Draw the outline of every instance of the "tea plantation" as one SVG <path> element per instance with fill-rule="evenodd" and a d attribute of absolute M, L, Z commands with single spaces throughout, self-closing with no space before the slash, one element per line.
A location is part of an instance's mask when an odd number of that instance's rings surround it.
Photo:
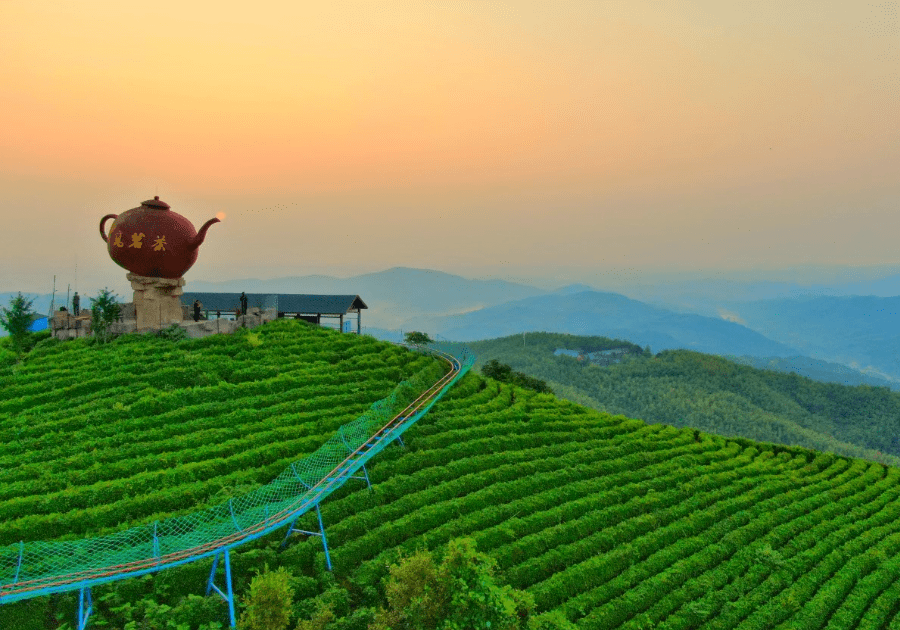
<path fill-rule="evenodd" d="M 282 532 L 233 551 L 234 590 L 245 596 L 256 572 L 283 567 L 292 574 L 292 629 L 327 604 L 335 613 L 321 630 L 367 628 L 383 598 L 388 566 L 420 549 L 442 550 L 449 542 L 466 536 L 497 562 L 497 581 L 530 594 L 534 601 L 531 625 L 555 610 L 578 628 L 895 628 L 900 620 L 900 468 L 798 448 L 726 438 L 604 413 L 469 374 L 404 435 L 405 445 L 386 448 L 367 467 L 373 488 L 351 481 L 320 508 L 335 569 L 326 572 L 321 539 L 294 534 L 281 549 Z M 440 377 L 440 362 L 370 338 L 345 335 L 293 322 L 275 322 L 250 333 L 179 342 L 151 337 L 124 337 L 104 347 L 80 342 L 39 344 L 21 365 L 0 369 L 0 542 L 6 546 L 26 540 L 92 536 L 214 504 L 272 479 L 291 462 L 312 451 L 340 426 L 392 391 L 397 382 L 419 375 Z M 92 628 L 216 628 L 225 624 L 225 605 L 219 598 L 203 598 L 210 559 L 152 575 L 95 588 Z M 0 628 L 71 628 L 76 596 L 64 594 L 0 606 Z M 304 530 L 318 529 L 314 512 L 297 523 Z"/>

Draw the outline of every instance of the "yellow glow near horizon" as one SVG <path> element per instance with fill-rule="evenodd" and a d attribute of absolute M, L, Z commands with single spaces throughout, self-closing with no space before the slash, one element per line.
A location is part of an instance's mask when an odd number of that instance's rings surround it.
<path fill-rule="evenodd" d="M 359 238 L 385 242 L 362 247 L 368 254 L 391 249 L 398 227 L 418 217 L 435 222 L 451 237 L 469 233 L 466 221 L 511 232 L 502 259 L 525 265 L 540 256 L 545 264 L 600 265 L 623 260 L 636 264 L 722 265 L 739 249 L 737 260 L 825 261 L 848 230 L 850 206 L 881 221 L 894 220 L 900 140 L 900 43 L 897 12 L 880 5 L 860 7 L 842 1 L 729 4 L 711 0 L 656 2 L 574 0 L 561 4 L 525 0 L 485 3 L 283 3 L 203 7 L 166 0 L 149 5 L 103 1 L 51 5 L 14 0 L 0 6 L 0 81 L 8 87 L 0 104 L 0 174 L 6 207 L 38 208 L 60 218 L 74 188 L 95 191 L 78 206 L 97 205 L 96 195 L 147 198 L 151 181 L 195 204 L 204 215 L 225 209 L 236 227 L 251 200 L 277 210 L 253 216 L 261 231 L 302 223 L 287 199 L 320 209 L 326 218 L 304 216 L 304 222 L 335 236 L 318 240 L 324 252 L 357 228 L 336 225 L 339 216 L 366 227 Z M 606 246 L 611 258 L 585 254 L 591 232 L 619 234 L 621 244 Z M 471 236 L 472 257 L 490 265 L 491 233 Z M 779 252 L 764 252 L 759 239 L 788 230 Z M 651 245 L 640 260 L 626 243 L 640 234 Z M 410 265 L 436 264 L 425 250 L 408 252 Z M 878 254 L 866 246 L 871 261 L 897 260 L 885 242 Z M 553 243 L 538 254 L 515 248 L 515 243 Z M 819 239 L 788 251 L 783 247 L 814 233 Z M 17 239 L 5 251 L 22 256 L 27 239 Z M 673 239 L 694 244 L 689 250 L 667 246 Z M 55 248 L 64 248 L 64 236 L 51 235 Z M 833 222 L 820 221 L 824 203 Z"/>

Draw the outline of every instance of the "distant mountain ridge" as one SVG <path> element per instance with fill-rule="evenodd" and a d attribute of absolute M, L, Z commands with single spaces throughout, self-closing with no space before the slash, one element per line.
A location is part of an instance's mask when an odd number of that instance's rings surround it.
<path fill-rule="evenodd" d="M 762 300 L 736 305 L 733 310 L 747 326 L 770 338 L 797 348 L 801 354 L 850 366 L 879 376 L 900 379 L 900 297 L 854 296 L 806 296 L 793 299 Z"/>
<path fill-rule="evenodd" d="M 834 383 L 848 386 L 869 385 L 875 387 L 887 387 L 895 391 L 900 391 L 900 381 L 881 378 L 849 367 L 843 364 L 825 361 L 803 356 L 789 357 L 757 357 L 743 356 L 739 357 L 730 355 L 724 357 L 739 364 L 751 366 L 755 368 L 795 374 L 821 382 Z"/>
<path fill-rule="evenodd" d="M 359 294 L 370 308 L 362 313 L 362 326 L 383 329 L 421 330 L 453 339 L 481 339 L 534 330 L 616 336 L 658 349 L 686 348 L 710 353 L 761 356 L 793 356 L 801 353 L 784 344 L 773 341 L 738 324 L 715 317 L 680 313 L 642 303 L 617 293 L 584 290 L 587 285 L 575 284 L 562 287 L 553 292 L 503 280 L 472 280 L 442 272 L 404 268 L 395 269 L 343 279 L 326 276 L 312 276 L 266 280 L 241 280 L 212 283 L 192 281 L 190 289 L 200 291 L 230 291 L 340 294 Z"/>
<path fill-rule="evenodd" d="M 654 286 L 633 286 L 620 292 L 602 291 L 581 282 L 550 290 L 506 280 L 479 280 L 434 270 L 397 267 L 347 278 L 316 275 L 269 279 L 248 279 L 213 282 L 189 279 L 188 288 L 195 291 L 236 291 L 334 294 L 360 294 L 370 308 L 362 313 L 362 327 L 389 331 L 419 329 L 435 334 L 465 338 L 500 336 L 525 330 L 549 329 L 578 334 L 586 332 L 636 339 L 655 350 L 680 347 L 724 355 L 786 358 L 801 355 L 858 369 L 875 378 L 900 379 L 900 340 L 897 336 L 897 297 L 849 297 L 840 295 L 846 291 L 900 293 L 900 273 L 873 279 L 814 284 L 786 281 L 734 281 L 713 277 L 705 280 L 661 282 Z M 603 309 L 563 306 L 565 300 L 584 293 L 611 296 Z M 511 324 L 526 316 L 524 299 L 543 297 L 561 301 L 554 307 L 530 314 L 519 327 Z M 35 310 L 45 314 L 50 304 L 50 294 L 35 294 Z M 15 292 L 0 293 L 0 306 L 6 306 Z M 862 278 L 862 272 L 847 269 L 843 279 Z M 56 291 L 56 305 L 64 303 L 65 292 Z M 613 304 L 624 314 L 620 318 L 607 310 Z M 630 309 L 638 303 L 645 305 L 642 314 Z M 82 296 L 82 307 L 88 307 L 91 295 Z M 713 325 L 712 321 L 730 321 L 732 326 Z M 477 332 L 471 324 L 478 321 L 485 330 Z M 131 293 L 119 297 L 130 302 Z"/>
<path fill-rule="evenodd" d="M 682 347 L 722 354 L 783 357 L 802 355 L 867 371 L 874 377 L 900 378 L 900 366 L 894 358 L 900 356 L 890 330 L 897 325 L 864 315 L 854 320 L 844 311 L 844 321 L 819 322 L 817 332 L 811 335 L 807 323 L 842 309 L 827 305 L 829 300 L 840 300 L 851 294 L 876 296 L 875 301 L 900 294 L 900 274 L 895 273 L 878 278 L 853 280 L 867 272 L 846 269 L 840 281 L 812 283 L 785 280 L 743 281 L 716 278 L 662 282 L 652 286 L 636 285 L 615 293 L 677 315 L 694 315 L 733 321 L 781 345 L 775 353 L 755 346 L 750 352 L 726 348 L 734 344 L 712 343 L 701 345 L 670 330 L 650 329 L 636 331 L 654 348 Z M 579 282 L 551 290 L 503 280 L 471 280 L 445 272 L 399 267 L 345 279 L 321 275 L 269 280 L 239 280 L 220 283 L 192 281 L 193 290 L 245 290 L 249 284 L 263 291 L 326 293 L 359 293 L 372 307 L 363 314 L 363 324 L 387 330 L 419 328 L 447 336 L 468 337 L 473 331 L 464 323 L 477 317 L 472 312 L 542 295 L 573 295 L 587 291 L 612 294 Z M 597 333 L 634 337 L 634 326 L 615 326 L 589 330 Z M 574 317 L 565 326 L 554 325 L 556 329 L 578 334 L 589 329 Z M 510 328 L 494 327 L 480 334 L 481 338 L 509 334 Z M 542 322 L 530 321 L 519 329 L 543 329 Z M 446 315 L 470 316 L 451 325 Z M 875 313 L 868 306 L 862 313 Z M 552 314 L 550 321 L 558 320 L 558 314 Z M 517 317 L 511 311 L 503 317 Z M 854 303 L 863 307 L 865 300 Z M 805 310 L 803 304 L 815 307 Z"/>
<path fill-rule="evenodd" d="M 883 277 L 867 280 L 848 280 L 816 283 L 780 280 L 742 280 L 711 278 L 695 280 L 678 280 L 648 284 L 638 283 L 620 290 L 634 299 L 679 310 L 688 310 L 702 314 L 714 315 L 718 308 L 729 304 L 733 305 L 760 300 L 793 299 L 803 297 L 875 296 L 880 297 L 891 297 L 900 295 L 900 272 Z"/>
<path fill-rule="evenodd" d="M 450 312 L 460 313 L 536 295 L 545 294 L 549 291 L 526 285 L 502 280 L 475 280 L 439 271 L 398 267 L 386 270 L 347 278 L 324 276 L 304 276 L 262 280 L 232 280 L 220 282 L 191 281 L 191 291 L 242 291 L 267 293 L 358 294 L 370 307 L 363 314 L 363 324 L 386 328 L 401 328 L 409 318 L 422 315 L 441 315 Z"/>
<path fill-rule="evenodd" d="M 654 352 L 665 349 L 685 348 L 707 353 L 764 356 L 790 356 L 801 354 L 787 345 L 773 341 L 739 324 L 721 319 L 692 314 L 677 313 L 630 299 L 620 294 L 590 291 L 575 293 L 556 293 L 513 301 L 465 314 L 433 318 L 415 318 L 406 323 L 409 329 L 433 331 L 451 340 L 480 340 L 533 331 L 565 333 L 576 335 L 599 335 L 624 339 L 642 346 L 649 345 Z"/>

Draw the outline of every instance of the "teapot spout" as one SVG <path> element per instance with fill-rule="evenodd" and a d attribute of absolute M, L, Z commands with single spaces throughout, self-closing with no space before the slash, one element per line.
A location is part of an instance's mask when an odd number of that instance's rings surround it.
<path fill-rule="evenodd" d="M 198 232 L 197 236 L 190 242 L 191 249 L 195 249 L 199 247 L 204 241 L 208 230 L 210 226 L 221 221 L 217 218 L 213 218 L 208 221 L 202 226 Z"/>

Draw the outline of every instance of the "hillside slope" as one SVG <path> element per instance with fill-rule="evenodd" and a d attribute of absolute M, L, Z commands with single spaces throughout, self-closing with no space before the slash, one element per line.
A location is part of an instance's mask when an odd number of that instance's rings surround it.
<path fill-rule="evenodd" d="M 338 428 L 393 391 L 399 382 L 425 371 L 440 375 L 441 368 L 434 360 L 367 337 L 347 335 L 293 321 L 279 321 L 254 331 L 176 342 L 148 335 L 126 335 L 105 347 L 92 346 L 84 339 L 64 343 L 52 340 L 39 344 L 21 365 L 0 370 L 0 546 L 28 540 L 105 533 L 226 501 L 229 497 L 271 481 L 292 462 L 314 451 Z"/>
<path fill-rule="evenodd" d="M 431 418 L 410 430 L 408 454 L 397 448 L 372 468 L 376 492 L 345 497 L 324 509 L 339 573 L 357 585 L 376 584 L 399 551 L 411 552 L 418 546 L 437 547 L 458 536 L 472 536 L 481 550 L 496 558 L 508 583 L 532 593 L 540 611 L 560 610 L 580 628 L 715 627 L 772 627 L 780 622 L 833 621 L 836 627 L 874 627 L 896 614 L 900 559 L 890 555 L 900 550 L 900 503 L 900 469 L 798 449 L 750 443 L 599 413 L 543 395 L 507 388 L 473 375 L 462 382 L 459 392 L 434 409 Z M 313 568 L 317 540 L 296 549 Z"/>
<path fill-rule="evenodd" d="M 740 364 L 749 365 L 756 368 L 787 373 L 794 373 L 820 382 L 833 383 L 852 386 L 865 385 L 870 385 L 874 387 L 887 387 L 895 391 L 900 391 L 900 382 L 877 377 L 846 366 L 846 365 L 800 356 L 784 358 L 778 357 L 772 357 L 726 356 L 726 358 Z"/>
<path fill-rule="evenodd" d="M 629 346 L 633 344 L 601 337 L 582 337 L 545 333 L 528 333 L 525 346 L 520 335 L 467 344 L 479 357 L 475 367 L 495 358 L 529 375 L 546 381 L 557 395 L 602 411 L 680 427 L 690 427 L 717 434 L 811 448 L 900 465 L 900 393 L 889 391 L 886 387 L 850 386 L 818 382 L 799 376 L 740 365 L 725 358 L 683 350 L 662 352 L 651 358 L 637 355 L 621 363 L 601 367 L 554 354 L 559 348 L 584 349 Z"/>
<path fill-rule="evenodd" d="M 255 569 L 284 567 L 293 574 L 293 623 L 329 606 L 335 616 L 322 630 L 365 630 L 382 598 L 388 564 L 422 546 L 434 549 L 465 535 L 498 561 L 503 582 L 532 594 L 538 614 L 557 610 L 580 628 L 727 628 L 788 627 L 881 628 L 900 621 L 900 468 L 803 449 L 720 437 L 613 415 L 469 374 L 404 436 L 406 446 L 387 447 L 370 465 L 371 492 L 363 482 L 349 483 L 322 504 L 321 511 L 335 572 L 327 573 L 321 537 L 294 534 L 280 550 L 282 532 L 231 552 L 234 587 L 239 597 L 246 594 Z M 258 397 L 244 404 L 243 413 L 272 404 L 285 392 L 268 392 L 279 372 L 299 374 L 313 365 L 350 379 L 356 349 L 373 365 L 405 352 L 374 340 L 282 323 L 259 332 L 259 347 L 241 336 L 216 338 L 221 362 L 259 385 Z M 207 559 L 155 575 L 96 588 L 94 624 L 98 627 L 166 628 L 169 622 L 193 629 L 224 620 L 224 602 L 203 597 L 212 561 Z M 77 595 L 0 606 L 0 627 L 55 628 L 57 615 L 70 619 Z M 165 375 L 172 400 L 187 399 L 204 386 L 182 380 L 216 373 L 216 360 L 170 370 L 163 359 L 147 366 L 145 379 Z M 82 374 L 96 373 L 115 344 L 89 355 L 76 345 L 61 344 L 27 359 L 48 368 L 69 352 L 82 354 L 68 369 L 75 388 Z M 271 367 L 259 368 L 255 351 L 274 343 L 275 333 L 298 343 L 315 334 L 323 341 L 301 360 L 275 351 Z M 246 443 L 221 460 L 252 471 L 254 462 L 239 459 L 245 450 L 275 448 L 286 438 L 245 430 Z M 73 420 L 110 433 L 122 418 L 79 413 L 89 393 L 71 394 Z M 304 403 L 324 414 L 340 399 L 308 391 L 285 403 L 283 414 Z M 32 403 L 64 407 L 68 396 L 44 388 L 32 377 Z M 161 416 L 157 429 L 175 431 L 186 419 Z M 298 530 L 319 531 L 315 511 L 300 519 Z M 166 462 L 173 474 L 185 474 L 188 463 Z M 169 359 L 195 346 L 179 341 Z M 357 386 L 379 379 L 378 367 Z M 42 418 L 32 412 L 30 426 L 40 427 Z M 47 425 L 44 441 L 54 438 L 54 425 Z M 8 423 L 24 412 L 7 410 Z M 150 358 L 131 355 L 134 364 Z"/>

